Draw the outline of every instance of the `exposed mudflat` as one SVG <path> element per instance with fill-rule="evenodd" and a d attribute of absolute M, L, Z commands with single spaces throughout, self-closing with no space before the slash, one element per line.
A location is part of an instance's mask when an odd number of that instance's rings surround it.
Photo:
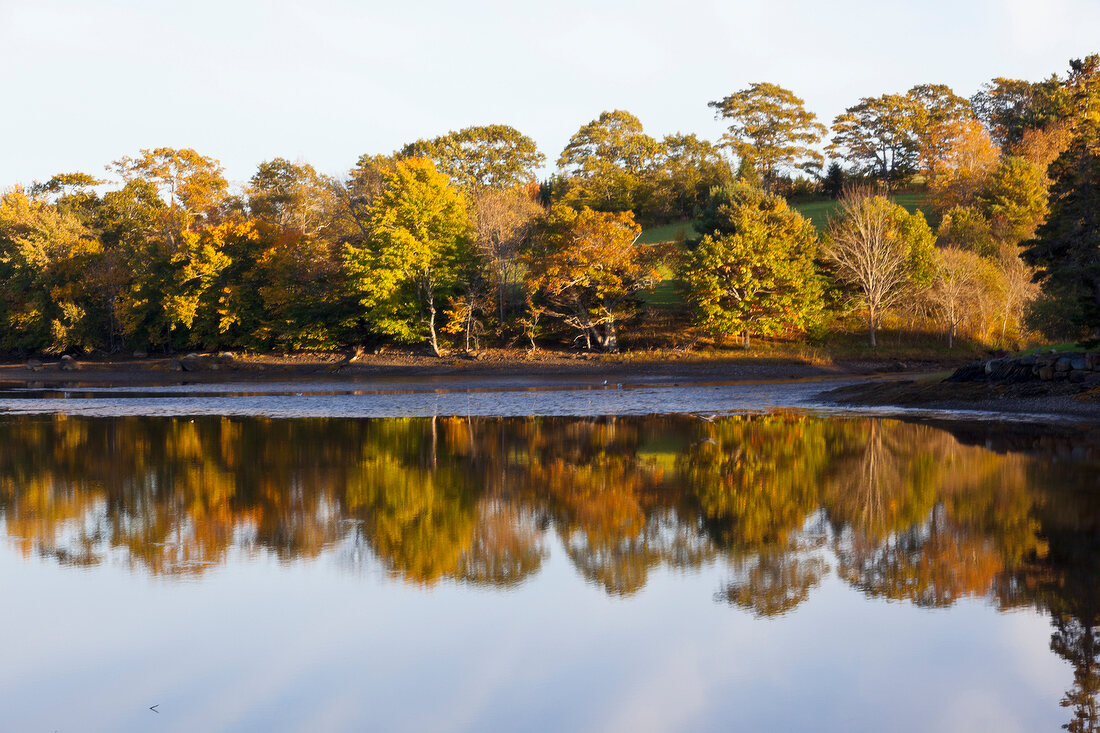
<path fill-rule="evenodd" d="M 127 386 L 335 380 L 346 381 L 373 381 L 378 379 L 476 377 L 529 380 L 534 384 L 592 380 L 617 382 L 655 379 L 681 382 L 796 379 L 904 371 L 926 372 L 945 366 L 940 363 L 912 363 L 901 365 L 891 360 L 851 361 L 823 364 L 769 358 L 765 356 L 717 357 L 688 353 L 656 357 L 643 353 L 607 355 L 554 351 L 527 352 L 521 349 L 498 349 L 472 357 L 460 355 L 442 358 L 406 352 L 374 354 L 354 358 L 337 352 L 282 356 L 275 354 L 221 358 L 213 354 L 190 358 L 183 356 L 139 359 L 119 358 L 77 359 L 70 370 L 62 369 L 60 359 L 0 363 L 0 383 L 10 386 L 75 385 L 100 386 Z"/>

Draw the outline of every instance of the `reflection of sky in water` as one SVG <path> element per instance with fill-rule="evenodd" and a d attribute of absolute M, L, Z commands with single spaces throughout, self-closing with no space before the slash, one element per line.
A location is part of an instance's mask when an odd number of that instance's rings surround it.
<path fill-rule="evenodd" d="M 442 584 L 428 590 L 350 572 L 329 558 L 311 562 L 233 561 L 189 583 L 162 582 L 112 566 L 80 571 L 0 553 L 5 600 L 0 681 L 7 730 L 598 730 L 1054 730 L 1065 718 L 1056 702 L 1069 684 L 1070 670 L 1048 650 L 1050 621 L 1034 611 L 998 612 L 979 601 L 963 601 L 947 611 L 926 611 L 905 603 L 871 602 L 830 575 L 807 602 L 788 615 L 763 621 L 712 599 L 723 574 L 711 569 L 696 573 L 654 572 L 644 591 L 624 601 L 581 583 L 556 546 L 541 573 L 509 593 Z"/>

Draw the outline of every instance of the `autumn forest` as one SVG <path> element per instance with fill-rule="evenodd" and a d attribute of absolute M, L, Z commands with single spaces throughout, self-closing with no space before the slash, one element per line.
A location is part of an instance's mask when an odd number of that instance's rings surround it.
<path fill-rule="evenodd" d="M 759 338 L 828 343 L 836 334 L 859 334 L 873 346 L 880 329 L 935 337 L 948 349 L 959 341 L 1006 348 L 1043 340 L 1081 340 L 1095 335 L 1100 322 L 1100 59 L 1094 54 L 1039 82 L 996 77 L 967 98 L 938 83 L 860 99 L 825 126 L 792 90 L 760 82 L 709 103 L 710 112 L 729 130 L 716 142 L 676 133 L 657 140 L 628 111 L 607 111 L 577 129 L 551 171 L 534 141 L 507 124 L 472 127 L 409 143 L 390 154 L 364 154 L 344 176 L 322 175 L 305 161 L 268 160 L 242 186 L 230 186 L 218 161 L 192 149 L 148 148 L 111 162 L 103 173 L 72 172 L 7 189 L 0 200 L 0 348 L 12 352 L 143 352 L 188 349 L 296 350 L 420 343 L 436 353 L 498 345 L 572 347 L 596 351 L 703 344 L 746 346 Z"/>

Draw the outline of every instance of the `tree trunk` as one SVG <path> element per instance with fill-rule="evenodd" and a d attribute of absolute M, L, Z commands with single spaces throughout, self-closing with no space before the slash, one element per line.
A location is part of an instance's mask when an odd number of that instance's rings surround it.
<path fill-rule="evenodd" d="M 951 322 L 949 327 L 948 338 L 948 348 L 949 350 L 953 348 L 953 343 L 955 334 L 956 326 L 955 322 Z"/>
<path fill-rule="evenodd" d="M 468 312 L 466 321 L 465 338 L 465 350 L 468 354 L 470 351 L 470 339 L 472 316 L 472 306 Z"/>
<path fill-rule="evenodd" d="M 614 352 L 618 351 L 617 336 L 615 325 L 613 321 L 607 324 L 605 328 L 603 336 L 598 336 L 601 349 L 606 352 Z"/>
<path fill-rule="evenodd" d="M 874 313 L 873 309 L 869 308 L 868 315 L 869 339 L 871 347 L 877 347 L 876 336 L 876 328 Z"/>
<path fill-rule="evenodd" d="M 434 305 L 434 297 L 429 291 L 428 300 L 429 320 L 430 340 L 432 349 L 435 356 L 441 356 L 438 344 L 435 322 L 436 314 L 436 309 Z"/>

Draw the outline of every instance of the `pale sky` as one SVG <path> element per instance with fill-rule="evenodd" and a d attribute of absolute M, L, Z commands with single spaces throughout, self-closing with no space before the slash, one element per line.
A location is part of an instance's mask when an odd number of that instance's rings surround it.
<path fill-rule="evenodd" d="M 716 140 L 723 128 L 705 105 L 755 81 L 772 81 L 795 91 L 825 124 L 860 97 L 904 91 L 916 83 L 946 83 L 966 97 L 994 75 L 1034 80 L 1066 71 L 1069 59 L 1100 51 L 1100 3 L 1096 0 L 931 0 L 917 4 L 875 0 L 698 0 L 613 2 L 562 0 L 533 3 L 480 0 L 417 2 L 237 0 L 0 0 L 0 68 L 3 72 L 0 112 L 0 189 L 76 169 L 99 175 L 110 161 L 148 147 L 191 147 L 222 162 L 231 181 L 247 181 L 259 162 L 280 156 L 308 161 L 324 173 L 338 174 L 350 168 L 361 153 L 389 153 L 405 142 L 476 124 L 508 123 L 535 139 L 551 164 L 577 128 L 610 108 L 630 110 L 655 137 L 682 130 Z"/>

